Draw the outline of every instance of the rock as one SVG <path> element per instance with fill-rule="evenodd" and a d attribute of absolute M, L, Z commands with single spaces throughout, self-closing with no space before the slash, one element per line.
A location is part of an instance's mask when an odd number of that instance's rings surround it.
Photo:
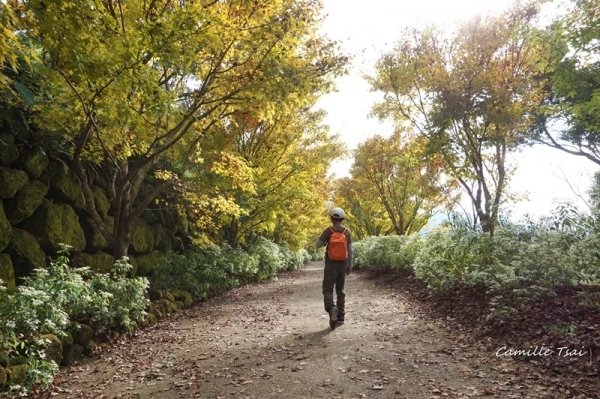
<path fill-rule="evenodd" d="M 83 230 L 80 225 L 78 216 L 72 208 L 66 204 L 54 203 L 44 198 L 43 203 L 38 207 L 32 216 L 19 224 L 18 227 L 33 234 L 38 241 L 43 251 L 47 254 L 55 254 L 60 248 L 60 242 L 73 246 L 72 252 L 78 252 L 84 250 L 86 246 L 85 236 Z"/>
<path fill-rule="evenodd" d="M 45 255 L 34 236 L 26 231 L 18 229 L 13 227 L 10 241 L 5 251 L 6 253 L 10 255 L 13 265 L 16 278 L 29 276 L 36 268 L 46 268 Z"/>
<path fill-rule="evenodd" d="M 140 217 L 143 220 L 147 223 L 151 225 L 153 225 L 159 222 L 159 220 L 152 210 L 147 210 L 143 211 Z"/>
<path fill-rule="evenodd" d="M 58 365 L 60 365 L 62 360 L 63 354 L 63 345 L 59 338 L 52 334 L 46 334 L 39 337 L 50 342 L 48 346 L 45 350 L 46 359 L 54 361 Z"/>
<path fill-rule="evenodd" d="M 6 248 L 10 241 L 12 228 L 5 214 L 3 205 L 3 201 L 0 200 L 0 252 Z"/>
<path fill-rule="evenodd" d="M 159 221 L 159 222 L 163 227 L 168 228 L 175 228 L 177 224 L 177 220 L 176 218 L 171 211 L 167 210 L 160 210 L 155 212 L 155 215 Z"/>
<path fill-rule="evenodd" d="M 161 248 L 161 244 L 165 241 L 166 230 L 159 224 L 152 226 L 154 235 L 154 245 L 156 248 Z M 162 252 L 166 252 L 168 251 L 163 251 L 160 249 L 158 250 Z M 163 248 L 166 245 L 162 245 Z"/>
<path fill-rule="evenodd" d="M 15 169 L 4 167 L 0 167 L 0 198 L 12 198 L 21 189 L 28 183 L 29 179 L 27 173 L 23 171 Z"/>
<path fill-rule="evenodd" d="M 0 348 L 0 366 L 5 367 L 9 364 L 9 353 L 8 349 L 6 349 Z"/>
<path fill-rule="evenodd" d="M 70 332 L 66 332 L 66 335 L 65 335 L 58 339 L 60 339 L 63 346 L 63 348 L 67 348 L 74 344 L 74 340 L 73 336 Z"/>
<path fill-rule="evenodd" d="M 167 292 L 164 292 L 163 295 L 163 299 L 166 299 L 172 302 L 176 301 L 175 300 L 175 298 L 171 293 Z"/>
<path fill-rule="evenodd" d="M 128 255 L 128 263 L 132 266 L 131 273 L 130 273 L 132 278 L 133 277 L 137 276 L 139 265 L 136 258 L 130 255 Z"/>
<path fill-rule="evenodd" d="M 7 370 L 0 366 L 0 387 L 1 387 L 5 386 L 8 379 L 8 375 Z"/>
<path fill-rule="evenodd" d="M 151 304 L 149 314 L 150 314 L 156 317 L 154 318 L 160 319 L 164 317 L 163 311 L 158 303 L 158 302 Z"/>
<path fill-rule="evenodd" d="M 90 340 L 81 346 L 83 346 L 83 353 L 85 356 L 89 356 L 92 355 L 97 348 L 98 345 L 92 340 Z"/>
<path fill-rule="evenodd" d="M 141 253 L 147 253 L 151 251 L 154 247 L 154 233 L 152 227 L 140 219 L 135 219 L 131 227 L 131 238 L 130 247 L 134 253 L 140 254 Z"/>
<path fill-rule="evenodd" d="M 6 166 L 10 164 L 14 161 L 19 157 L 19 152 L 17 147 L 14 143 L 14 136 L 7 134 L 2 134 L 0 137 L 0 165 Z"/>
<path fill-rule="evenodd" d="M 90 267 L 92 271 L 99 273 L 109 273 L 112 271 L 114 263 L 114 257 L 104 252 L 99 252 L 92 254 L 80 252 L 75 254 L 72 259 L 72 266 L 77 268 L 82 267 Z"/>
<path fill-rule="evenodd" d="M 158 305 L 160 306 L 162 315 L 163 314 L 169 314 L 177 312 L 177 309 L 174 303 L 166 299 L 162 299 L 158 301 Z"/>
<path fill-rule="evenodd" d="M 23 364 L 18 365 L 12 365 L 7 367 L 6 369 L 8 376 L 7 380 L 12 384 L 21 384 L 26 381 L 27 375 L 27 369 L 28 371 L 27 365 Z"/>
<path fill-rule="evenodd" d="M 83 230 L 85 236 L 86 242 L 86 251 L 90 252 L 94 252 L 107 249 L 109 245 L 107 241 L 91 218 L 80 218 L 81 226 Z"/>
<path fill-rule="evenodd" d="M 185 233 L 189 231 L 189 223 L 186 215 L 184 215 L 177 213 L 177 222 L 176 226 L 178 232 Z"/>
<path fill-rule="evenodd" d="M 94 197 L 94 201 L 96 209 L 99 215 L 103 217 L 107 215 L 110 208 L 110 203 L 105 193 L 101 188 L 97 186 L 93 186 L 92 189 Z"/>
<path fill-rule="evenodd" d="M 31 216 L 34 212 L 41 204 L 48 191 L 48 187 L 43 183 L 37 180 L 33 180 L 25 185 L 14 197 L 4 201 L 7 217 L 10 223 L 14 225 Z"/>
<path fill-rule="evenodd" d="M 42 174 L 49 162 L 48 157 L 41 147 L 36 149 L 28 153 L 23 157 L 23 161 L 19 163 L 23 169 L 27 172 L 32 179 L 38 179 Z"/>
<path fill-rule="evenodd" d="M 150 300 L 153 301 L 157 301 L 161 299 L 163 299 L 162 291 L 149 288 L 148 291 L 148 295 Z"/>
<path fill-rule="evenodd" d="M 141 255 L 136 257 L 138 265 L 137 275 L 142 276 L 146 276 L 150 275 L 153 269 L 167 261 L 166 260 L 166 256 L 164 254 L 155 251 L 148 254 Z"/>
<path fill-rule="evenodd" d="M 175 299 L 175 300 L 183 302 L 183 303 L 186 308 L 190 307 L 194 303 L 192 295 L 188 292 L 184 290 L 178 289 L 174 290 L 173 289 L 170 293 L 172 294 Z"/>
<path fill-rule="evenodd" d="M 69 366 L 81 359 L 82 355 L 84 349 L 82 345 L 78 344 L 74 344 L 69 347 L 63 352 L 62 365 L 65 366 Z"/>
<path fill-rule="evenodd" d="M 75 323 L 77 322 L 72 322 L 70 331 L 73 336 L 74 342 L 76 344 L 84 345 L 85 344 L 92 340 L 94 333 L 91 327 L 85 324 Z"/>
<path fill-rule="evenodd" d="M 15 277 L 14 270 L 10 255 L 6 254 L 0 254 L 0 278 L 3 282 L 3 284 L 7 289 L 7 293 L 11 294 L 15 291 Z"/>
<path fill-rule="evenodd" d="M 54 163 L 50 163 L 43 174 L 43 178 L 49 180 L 49 189 L 48 196 L 56 201 L 66 203 L 78 209 L 85 209 L 85 202 L 81 188 L 78 179 L 72 175 L 65 165 Z"/>

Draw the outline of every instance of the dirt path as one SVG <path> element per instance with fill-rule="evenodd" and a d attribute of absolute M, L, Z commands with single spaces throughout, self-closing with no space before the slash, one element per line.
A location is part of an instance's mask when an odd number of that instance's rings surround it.
<path fill-rule="evenodd" d="M 556 397 L 533 381 L 523 381 L 518 372 L 519 365 L 511 359 L 495 357 L 495 353 L 482 353 L 460 345 L 457 340 L 432 323 L 420 319 L 405 303 L 400 295 L 357 274 L 347 277 L 347 322 L 332 332 L 322 305 L 321 283 L 323 262 L 312 262 L 301 270 L 280 275 L 279 281 L 242 287 L 162 322 L 108 348 L 100 357 L 63 371 L 58 377 L 52 397 L 64 398 L 305 398 L 463 398 L 484 396 L 501 398 Z"/>

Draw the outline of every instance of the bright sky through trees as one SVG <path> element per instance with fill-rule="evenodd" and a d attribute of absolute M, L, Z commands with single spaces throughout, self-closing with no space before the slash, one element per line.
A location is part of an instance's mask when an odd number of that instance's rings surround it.
<path fill-rule="evenodd" d="M 407 26 L 418 26 L 428 23 L 449 25 L 458 19 L 469 18 L 479 13 L 504 9 L 510 4 L 510 0 L 372 0 L 368 2 L 353 0 L 324 0 L 324 11 L 326 16 L 322 29 L 329 37 L 340 42 L 343 48 L 353 59 L 349 74 L 337 80 L 338 91 L 322 98 L 318 105 L 328 112 L 327 122 L 331 128 L 332 133 L 340 134 L 351 148 L 375 134 L 389 135 L 392 131 L 392 125 L 379 123 L 377 119 L 368 117 L 371 107 L 379 98 L 377 94 L 369 92 L 369 86 L 362 76 L 371 73 L 376 60 L 385 52 L 390 51 L 397 40 L 402 29 Z M 592 162 L 578 157 L 567 155 L 557 150 L 537 145 L 513 156 L 513 162 L 518 165 L 518 169 L 509 186 L 509 192 L 528 196 L 510 209 L 515 217 L 528 213 L 538 216 L 548 214 L 559 201 L 572 200 L 579 205 L 585 206 L 581 200 L 574 194 L 573 190 L 585 196 L 590 184 L 592 174 L 598 169 Z M 339 176 L 348 176 L 351 160 L 334 164 L 331 171 Z"/>

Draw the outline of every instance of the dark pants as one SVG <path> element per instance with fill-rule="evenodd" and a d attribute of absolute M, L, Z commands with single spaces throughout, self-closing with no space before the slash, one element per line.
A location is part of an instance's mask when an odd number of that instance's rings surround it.
<path fill-rule="evenodd" d="M 338 261 L 326 260 L 325 263 L 324 275 L 322 287 L 324 299 L 325 310 L 328 311 L 334 304 L 333 293 L 333 289 L 335 285 L 337 299 L 336 304 L 339 314 L 345 314 L 345 297 L 344 288 L 346 272 L 347 261 Z"/>

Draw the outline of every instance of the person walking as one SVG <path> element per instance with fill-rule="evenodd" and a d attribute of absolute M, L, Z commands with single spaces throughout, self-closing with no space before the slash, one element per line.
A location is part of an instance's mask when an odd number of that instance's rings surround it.
<path fill-rule="evenodd" d="M 353 254 L 351 231 L 342 224 L 345 218 L 345 212 L 340 208 L 336 207 L 330 210 L 330 219 L 333 225 L 326 228 L 317 240 L 316 245 L 317 249 L 326 245 L 325 266 L 322 287 L 325 309 L 330 317 L 330 326 L 333 330 L 336 326 L 344 323 L 345 315 L 345 297 L 344 288 L 346 275 L 350 275 L 353 265 Z M 333 292 L 334 286 L 336 293 L 336 300 L 334 303 Z"/>

